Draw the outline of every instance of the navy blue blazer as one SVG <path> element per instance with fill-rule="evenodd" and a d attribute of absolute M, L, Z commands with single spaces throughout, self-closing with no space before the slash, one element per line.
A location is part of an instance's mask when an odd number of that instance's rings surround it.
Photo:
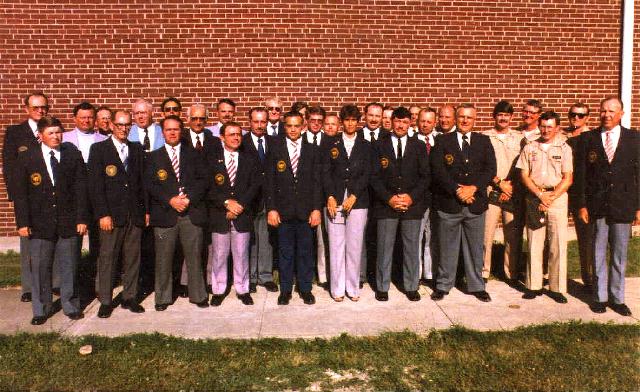
<path fill-rule="evenodd" d="M 243 134 L 240 150 L 248 154 L 253 157 L 257 165 L 260 182 L 260 187 L 256 196 L 253 202 L 252 210 L 257 213 L 265 209 L 264 196 L 264 185 L 266 181 L 265 174 L 265 170 L 267 161 L 267 157 L 272 147 L 280 137 L 278 136 L 273 136 L 265 135 L 264 138 L 265 158 L 264 162 L 260 162 L 260 161 L 257 149 L 253 142 L 250 132 L 244 135 Z"/>
<path fill-rule="evenodd" d="M 620 136 L 612 163 L 608 161 L 601 137 L 602 130 L 598 128 L 582 134 L 580 138 L 578 159 L 576 164 L 575 183 L 577 187 L 576 200 L 577 208 L 587 208 L 591 218 L 600 218 L 604 217 L 614 223 L 629 223 L 633 221 L 636 211 L 640 210 L 640 132 L 622 127 Z"/>
<path fill-rule="evenodd" d="M 81 152 L 70 143 L 61 143 L 60 148 L 60 158 L 56 183 L 54 188 L 50 177 L 40 148 L 32 148 L 20 154 L 15 174 L 14 191 L 15 198 L 14 203 L 17 227 L 31 227 L 31 238 L 54 240 L 59 237 L 69 238 L 77 235 L 77 224 L 87 224 L 89 220 L 88 212 L 87 185 L 86 167 Z"/>
<path fill-rule="evenodd" d="M 332 195 L 339 205 L 343 203 L 345 191 L 350 195 L 352 194 L 356 196 L 356 202 L 353 209 L 364 209 L 369 207 L 369 194 L 368 189 L 371 170 L 371 160 L 372 154 L 371 143 L 362 138 L 356 136 L 354 145 L 348 158 L 342 136 L 332 139 L 328 147 L 322 152 L 323 158 L 323 186 L 325 201 Z"/>
<path fill-rule="evenodd" d="M 90 200 L 93 214 L 97 219 L 107 216 L 111 216 L 114 226 L 122 227 L 131 219 L 132 223 L 139 227 L 144 227 L 146 208 L 143 181 L 144 159 L 144 150 L 140 144 L 127 141 L 128 150 L 127 171 L 124 166 L 113 142 L 110 138 L 101 142 L 95 143 L 91 146 L 88 164 Z"/>
<path fill-rule="evenodd" d="M 434 146 L 431 150 L 430 159 L 434 183 L 432 188 L 434 206 L 437 210 L 449 213 L 459 213 L 465 205 L 473 214 L 482 214 L 488 207 L 487 187 L 496 175 L 497 167 L 494 150 L 489 137 L 477 132 L 473 132 L 470 141 L 469 159 L 466 163 L 457 138 L 458 132 L 449 132 L 438 137 Z M 457 198 L 456 193 L 459 185 L 476 185 L 475 202 L 469 205 L 465 204 Z"/>
<path fill-rule="evenodd" d="M 17 125 L 9 126 L 6 131 L 4 141 L 2 152 L 3 158 L 3 173 L 9 201 L 14 200 L 13 193 L 13 175 L 15 171 L 19 154 L 31 149 L 38 149 L 39 143 L 31 129 L 27 120 Z"/>

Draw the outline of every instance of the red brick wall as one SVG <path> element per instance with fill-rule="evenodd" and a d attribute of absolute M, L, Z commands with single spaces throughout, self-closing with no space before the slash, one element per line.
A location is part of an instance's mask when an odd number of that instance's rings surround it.
<path fill-rule="evenodd" d="M 308 0 L 214 0 L 158 2 L 113 0 L 35 0 L 29 3 L 0 0 L 0 57 L 3 67 L 0 77 L 0 131 L 23 118 L 19 97 L 31 89 L 42 89 L 51 96 L 52 113 L 71 125 L 71 106 L 83 99 L 117 108 L 129 108 L 134 97 L 150 97 L 156 105 L 169 94 L 182 98 L 185 106 L 196 101 L 212 104 L 220 97 L 230 97 L 239 102 L 240 120 L 245 121 L 244 112 L 267 96 L 278 95 L 287 103 L 302 99 L 321 104 L 335 112 L 342 103 L 377 100 L 394 105 L 474 102 L 479 108 L 479 127 L 490 126 L 490 110 L 497 99 L 509 99 L 519 107 L 524 99 L 541 98 L 546 106 L 564 113 L 572 101 L 583 100 L 593 108 L 603 96 L 618 93 L 621 2 L 608 0 L 560 0 L 503 2 L 500 6 L 484 1 Z M 8 202 L 0 202 L 0 234 L 13 233 L 12 210 Z M 636 60 L 636 85 L 640 79 L 640 69 Z M 640 33 L 636 32 L 636 49 L 640 40 Z"/>

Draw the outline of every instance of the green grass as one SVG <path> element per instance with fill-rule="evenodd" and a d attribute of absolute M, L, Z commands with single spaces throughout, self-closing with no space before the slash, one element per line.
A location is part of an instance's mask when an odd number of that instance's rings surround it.
<path fill-rule="evenodd" d="M 410 333 L 389 333 L 370 338 L 357 338 L 344 335 L 333 339 L 297 340 L 267 339 L 249 341 L 235 340 L 187 340 L 156 334 L 110 338 L 91 336 L 71 339 L 52 334 L 0 336 L 0 389 L 73 390 L 274 390 L 314 388 L 323 390 L 349 387 L 353 390 L 530 390 L 549 391 L 572 390 L 635 390 L 640 384 L 640 325 L 563 323 L 522 328 L 506 332 L 479 332 L 458 328 L 431 332 L 427 337 Z M 84 344 L 93 345 L 93 354 L 81 357 L 77 350 Z"/>
<path fill-rule="evenodd" d="M 0 287 L 3 287 L 20 285 L 20 254 L 14 251 L 9 251 L 7 252 L 0 253 Z"/>

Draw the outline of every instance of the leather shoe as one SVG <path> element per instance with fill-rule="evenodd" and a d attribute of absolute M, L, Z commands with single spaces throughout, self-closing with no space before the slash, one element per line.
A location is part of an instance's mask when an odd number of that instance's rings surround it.
<path fill-rule="evenodd" d="M 220 294 L 215 294 L 213 295 L 212 295 L 210 303 L 211 306 L 220 306 L 223 301 L 225 297 L 224 295 Z"/>
<path fill-rule="evenodd" d="M 22 302 L 31 302 L 32 300 L 32 294 L 28 292 L 22 294 L 20 300 Z"/>
<path fill-rule="evenodd" d="M 632 314 L 631 310 L 629 309 L 627 305 L 623 303 L 624 304 L 610 304 L 610 307 L 617 313 L 623 316 L 631 316 Z"/>
<path fill-rule="evenodd" d="M 278 292 L 278 286 L 272 281 L 271 281 L 264 283 L 264 285 L 265 289 L 269 292 Z"/>
<path fill-rule="evenodd" d="M 421 298 L 420 294 L 416 291 L 407 291 L 406 294 L 407 298 L 411 301 L 419 301 Z"/>
<path fill-rule="evenodd" d="M 84 314 L 80 311 L 76 311 L 78 312 L 74 312 L 67 315 L 68 318 L 72 320 L 79 320 L 83 318 L 84 318 Z"/>
<path fill-rule="evenodd" d="M 304 304 L 311 305 L 315 304 L 315 299 L 314 295 L 310 292 L 301 292 L 300 295 L 303 300 Z"/>
<path fill-rule="evenodd" d="M 542 295 L 542 290 L 526 290 L 522 297 L 524 299 L 530 300 L 528 299 L 534 299 L 538 296 Z"/>
<path fill-rule="evenodd" d="M 144 313 L 145 311 L 144 307 L 143 307 L 139 304 L 133 301 L 123 301 L 121 305 L 122 308 L 127 309 L 132 312 L 135 313 Z"/>
<path fill-rule="evenodd" d="M 477 299 L 483 302 L 491 302 L 491 298 L 489 294 L 485 291 L 484 290 L 482 291 L 472 293 Z"/>
<path fill-rule="evenodd" d="M 388 301 L 388 292 L 376 291 L 375 295 L 375 299 L 378 301 L 385 302 L 383 301 Z"/>
<path fill-rule="evenodd" d="M 286 293 L 282 292 L 278 297 L 277 304 L 280 305 L 288 305 L 291 298 L 291 293 Z"/>
<path fill-rule="evenodd" d="M 40 325 L 44 324 L 47 320 L 47 317 L 45 316 L 38 316 L 32 318 L 31 323 L 33 325 Z"/>
<path fill-rule="evenodd" d="M 568 301 L 566 297 L 562 294 L 557 292 L 552 292 L 551 290 L 548 294 L 549 297 L 551 298 L 556 302 L 562 304 L 566 304 Z"/>
<path fill-rule="evenodd" d="M 110 305 L 107 305 L 101 304 L 97 315 L 100 318 L 108 318 L 111 316 L 113 309 Z"/>
<path fill-rule="evenodd" d="M 155 310 L 158 311 L 165 311 L 168 307 L 170 305 L 166 304 L 156 304 L 155 306 Z"/>
<path fill-rule="evenodd" d="M 435 289 L 431 295 L 430 298 L 434 301 L 439 301 L 443 299 L 445 295 L 446 295 L 449 293 L 442 290 L 436 289 Z"/>
<path fill-rule="evenodd" d="M 590 305 L 590 309 L 595 313 L 605 313 L 606 311 L 606 303 L 604 302 L 596 302 Z"/>
<path fill-rule="evenodd" d="M 246 294 L 241 294 L 237 295 L 238 299 L 240 299 L 243 304 L 246 305 L 253 305 L 254 303 L 249 293 L 244 293 Z"/>
<path fill-rule="evenodd" d="M 206 299 L 202 301 L 197 303 L 194 302 L 195 305 L 200 308 L 208 308 L 209 306 L 208 300 Z"/>

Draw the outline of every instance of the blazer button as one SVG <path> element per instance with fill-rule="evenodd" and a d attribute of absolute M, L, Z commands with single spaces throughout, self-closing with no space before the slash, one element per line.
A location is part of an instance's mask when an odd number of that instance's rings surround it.
<path fill-rule="evenodd" d="M 350 170 L 347 166 L 346 171 L 348 172 Z"/>
<path fill-rule="evenodd" d="M 128 188 L 128 184 L 124 184 L 125 189 L 127 186 Z"/>
<path fill-rule="evenodd" d="M 402 178 L 402 176 L 398 176 L 398 179 L 401 180 Z"/>
<path fill-rule="evenodd" d="M 234 194 L 235 196 L 235 192 L 234 192 L 229 193 L 233 196 Z"/>
<path fill-rule="evenodd" d="M 468 176 L 469 174 L 470 173 L 465 173 L 465 176 Z"/>

